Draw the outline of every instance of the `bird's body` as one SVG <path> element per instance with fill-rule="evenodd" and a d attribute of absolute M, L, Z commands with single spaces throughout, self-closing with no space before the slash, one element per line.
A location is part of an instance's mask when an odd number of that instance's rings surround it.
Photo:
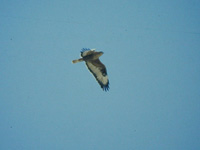
<path fill-rule="evenodd" d="M 77 59 L 72 61 L 72 63 L 75 63 L 85 61 L 86 64 L 89 70 L 94 76 L 100 85 L 103 90 L 108 91 L 109 89 L 109 82 L 107 74 L 107 71 L 105 66 L 99 59 L 99 57 L 103 55 L 103 52 L 98 52 L 94 50 L 96 49 L 82 49 L 81 53 L 81 57 L 83 58 Z"/>

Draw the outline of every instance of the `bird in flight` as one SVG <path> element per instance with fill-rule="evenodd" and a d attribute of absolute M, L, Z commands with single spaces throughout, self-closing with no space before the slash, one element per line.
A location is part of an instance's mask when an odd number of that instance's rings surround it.
<path fill-rule="evenodd" d="M 93 49 L 83 48 L 81 51 L 81 58 L 72 61 L 73 64 L 76 63 L 80 62 L 85 61 L 85 63 L 90 72 L 91 72 L 101 87 L 104 91 L 108 91 L 109 89 L 109 82 L 106 68 L 104 64 L 99 60 L 99 57 L 103 55 L 103 53 L 102 51 L 98 52 Z"/>

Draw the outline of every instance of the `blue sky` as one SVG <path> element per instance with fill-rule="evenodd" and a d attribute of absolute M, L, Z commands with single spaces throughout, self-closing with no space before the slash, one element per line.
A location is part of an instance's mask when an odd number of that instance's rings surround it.
<path fill-rule="evenodd" d="M 197 150 L 200 146 L 200 67 L 200 2 L 196 0 L 171 0 L 167 1 L 157 0 L 146 1 L 116 0 L 106 0 L 98 1 L 86 0 L 82 1 L 68 0 L 17 1 L 11 0 L 1 0 L 0 29 L 0 119 L 0 149 L 7 150 L 53 150 L 57 149 L 62 150 L 143 150 L 153 150 L 157 149 L 168 150 Z M 83 47 L 96 49 L 105 53 L 100 59 L 106 65 L 110 82 L 110 92 L 104 92 L 87 69 L 84 63 L 72 64 L 73 59 L 79 58 L 80 52 Z"/>

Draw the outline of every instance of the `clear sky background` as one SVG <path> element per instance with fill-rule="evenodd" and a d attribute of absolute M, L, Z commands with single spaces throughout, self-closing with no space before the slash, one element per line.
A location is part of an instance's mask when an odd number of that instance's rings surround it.
<path fill-rule="evenodd" d="M 197 150 L 200 146 L 200 16 L 200 0 L 149 0 L 145 1 L 137 0 L 78 0 L 0 0 L 0 7 L 0 140 L 0 150 L 157 150 Z M 72 64 L 71 60 L 79 58 L 81 48 L 94 48 L 105 53 L 100 59 L 106 65 L 110 81 L 110 92 L 104 92 L 87 69 L 84 63 Z"/>

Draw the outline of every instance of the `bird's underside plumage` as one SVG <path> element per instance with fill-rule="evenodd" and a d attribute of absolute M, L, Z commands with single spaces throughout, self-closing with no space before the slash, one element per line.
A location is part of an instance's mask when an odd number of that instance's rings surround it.
<path fill-rule="evenodd" d="M 103 55 L 103 52 L 98 52 L 94 50 L 96 49 L 87 49 L 83 48 L 81 52 L 81 56 L 82 58 L 75 60 L 72 61 L 72 63 L 75 63 L 85 61 L 86 65 L 89 70 L 94 76 L 97 81 L 100 85 L 101 87 L 104 91 L 108 91 L 109 89 L 109 79 L 108 81 L 107 71 L 105 66 L 99 59 L 100 56 Z"/>

